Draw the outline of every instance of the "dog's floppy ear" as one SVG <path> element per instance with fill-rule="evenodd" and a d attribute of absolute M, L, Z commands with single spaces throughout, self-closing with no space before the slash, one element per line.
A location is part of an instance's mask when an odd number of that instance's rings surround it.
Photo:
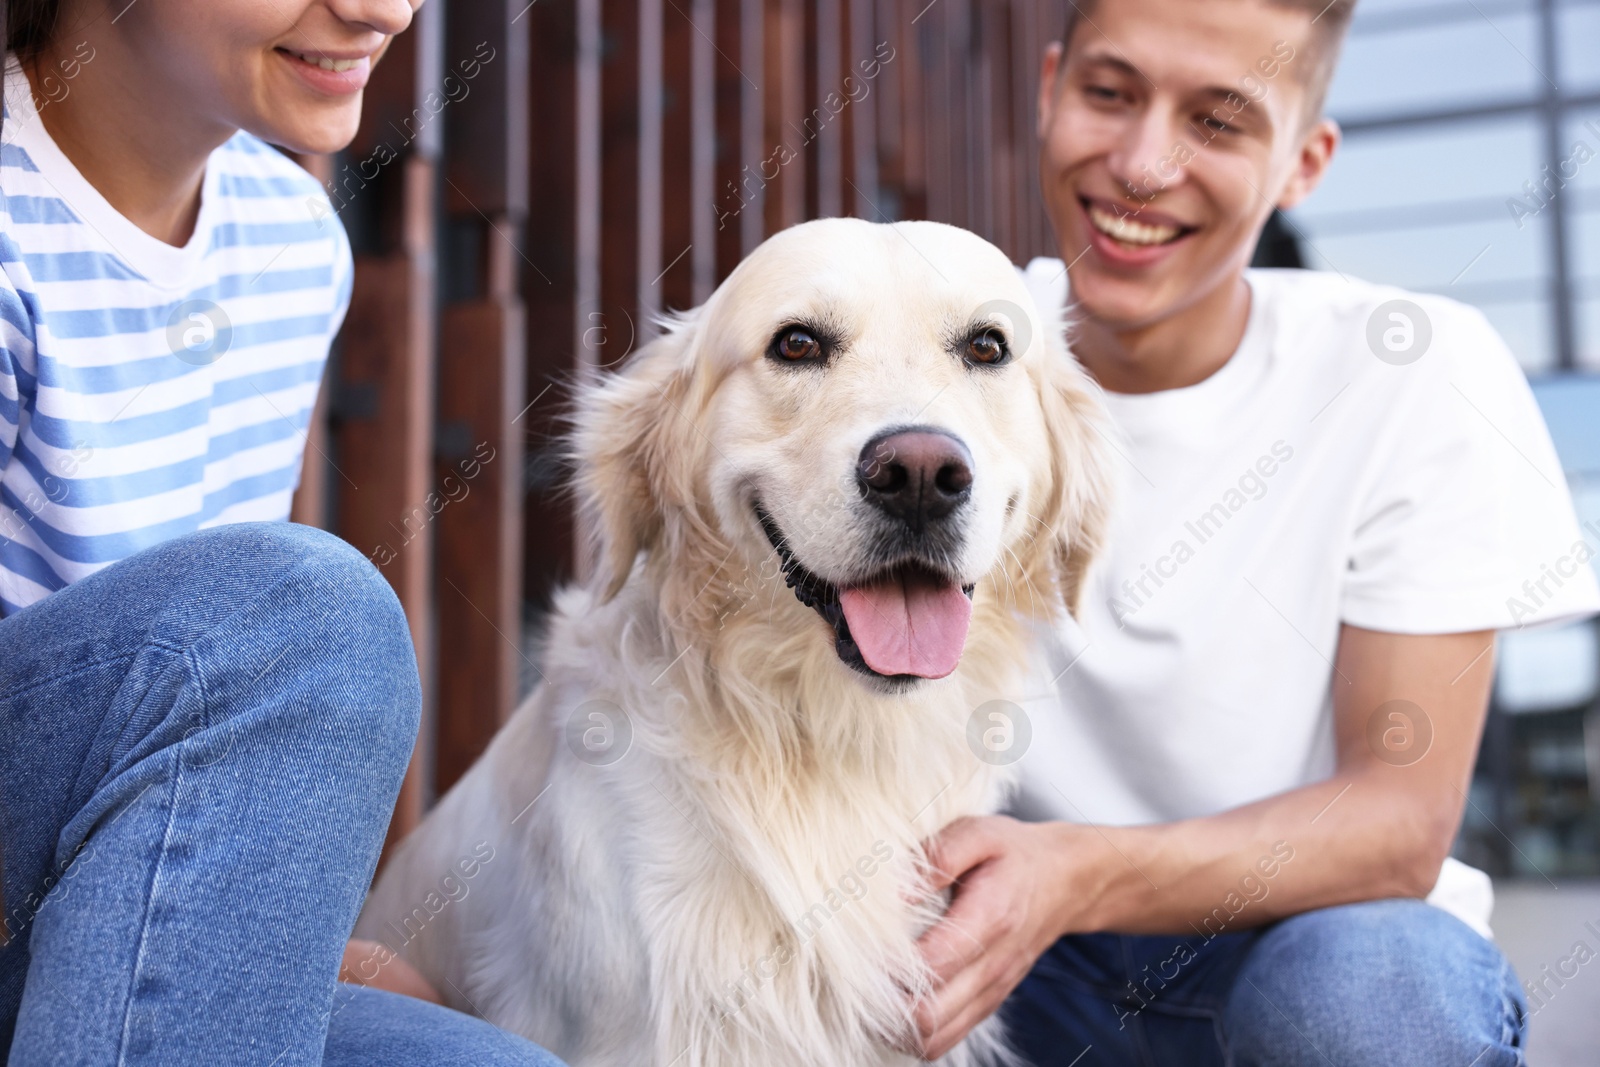
<path fill-rule="evenodd" d="M 685 506 L 695 492 L 688 482 L 695 436 L 687 421 L 693 413 L 691 352 L 696 329 L 691 315 L 669 323 L 668 332 L 638 351 L 622 370 L 580 389 L 573 443 L 581 522 L 605 597 L 613 598 L 627 581 L 639 552 L 650 550 L 662 538 L 670 509 Z"/>
<path fill-rule="evenodd" d="M 1050 339 L 1042 369 L 1041 396 L 1051 451 L 1053 484 L 1043 516 L 1054 559 L 1056 580 L 1067 610 L 1076 616 L 1089 567 L 1101 548 L 1110 518 L 1115 481 L 1110 436 L 1114 431 L 1095 384 L 1085 374 L 1062 342 Z"/>

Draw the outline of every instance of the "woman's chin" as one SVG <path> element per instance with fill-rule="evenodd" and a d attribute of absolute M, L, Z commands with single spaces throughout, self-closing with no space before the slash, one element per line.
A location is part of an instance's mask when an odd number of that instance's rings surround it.
<path fill-rule="evenodd" d="M 289 152 L 304 155 L 322 155 L 334 153 L 348 146 L 358 130 L 360 114 L 358 96 L 353 107 L 342 107 L 331 113 L 305 116 L 302 121 L 294 121 L 292 116 L 274 116 L 273 120 L 249 131 L 257 136 Z"/>

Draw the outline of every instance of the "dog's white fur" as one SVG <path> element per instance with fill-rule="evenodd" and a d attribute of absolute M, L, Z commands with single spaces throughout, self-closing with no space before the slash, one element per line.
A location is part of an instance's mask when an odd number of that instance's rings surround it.
<path fill-rule="evenodd" d="M 768 240 L 697 310 L 682 316 L 620 372 L 582 392 L 576 437 L 579 487 L 597 562 L 592 579 L 560 595 L 539 668 L 545 679 L 467 775 L 393 857 L 367 904 L 356 934 L 384 941 L 420 968 L 452 1004 L 542 1043 L 578 1067 L 796 1067 L 910 1064 L 911 1001 L 930 990 L 914 941 L 944 906 L 926 887 L 924 842 L 954 819 L 998 809 L 1010 772 L 974 756 L 967 721 L 984 702 L 1019 696 L 1031 622 L 1071 606 L 1103 527 L 1108 475 L 1098 397 L 1001 252 L 968 232 L 928 222 L 883 226 L 837 219 L 799 225 Z M 929 424 L 959 436 L 971 450 L 975 480 L 954 570 L 976 587 L 972 622 L 959 668 L 948 678 L 894 688 L 844 666 L 831 629 L 788 590 L 752 508 L 759 498 L 807 569 L 835 583 L 862 576 L 870 546 L 854 471 L 861 447 L 886 427 Z M 825 367 L 785 367 L 765 353 L 780 326 L 824 321 L 843 342 Z M 1010 335 L 1014 358 L 1004 367 L 971 366 L 962 356 L 971 329 L 993 323 Z M 631 747 L 608 766 L 579 759 L 583 729 L 631 731 Z M 964 1067 L 1005 1057 L 993 1019 L 940 1062 Z"/>

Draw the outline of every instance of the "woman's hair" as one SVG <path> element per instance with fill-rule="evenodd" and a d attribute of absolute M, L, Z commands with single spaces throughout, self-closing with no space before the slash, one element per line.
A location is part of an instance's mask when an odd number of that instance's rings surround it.
<path fill-rule="evenodd" d="M 19 59 L 26 61 L 40 54 L 55 29 L 61 0 L 0 0 L 0 39 L 4 40 L 6 53 L 15 53 Z M 0 82 L 3 82 L 3 65 L 0 65 Z M 0 935 L 0 945 L 4 936 Z"/>
<path fill-rule="evenodd" d="M 43 47 L 54 30 L 61 0 L 0 0 L 0 36 L 4 37 L 6 50 L 27 58 L 37 54 Z"/>

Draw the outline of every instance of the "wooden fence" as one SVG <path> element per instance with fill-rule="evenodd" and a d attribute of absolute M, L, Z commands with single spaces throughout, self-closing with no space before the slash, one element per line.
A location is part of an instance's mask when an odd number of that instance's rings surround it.
<path fill-rule="evenodd" d="M 773 232 L 809 218 L 847 214 L 880 221 L 926 217 L 969 227 L 1020 261 L 1055 250 L 1036 190 L 1035 101 L 1040 55 L 1065 22 L 1066 0 L 430 0 L 373 74 L 357 140 L 336 158 L 305 161 L 326 184 L 357 252 L 353 300 L 312 428 L 296 519 L 330 528 L 369 554 L 396 589 L 410 619 L 428 701 L 423 732 L 390 832 L 396 838 L 471 764 L 536 674 L 522 630 L 577 563 L 556 438 L 573 381 L 616 365 L 651 335 L 658 314 L 699 304 L 745 253 Z"/>

